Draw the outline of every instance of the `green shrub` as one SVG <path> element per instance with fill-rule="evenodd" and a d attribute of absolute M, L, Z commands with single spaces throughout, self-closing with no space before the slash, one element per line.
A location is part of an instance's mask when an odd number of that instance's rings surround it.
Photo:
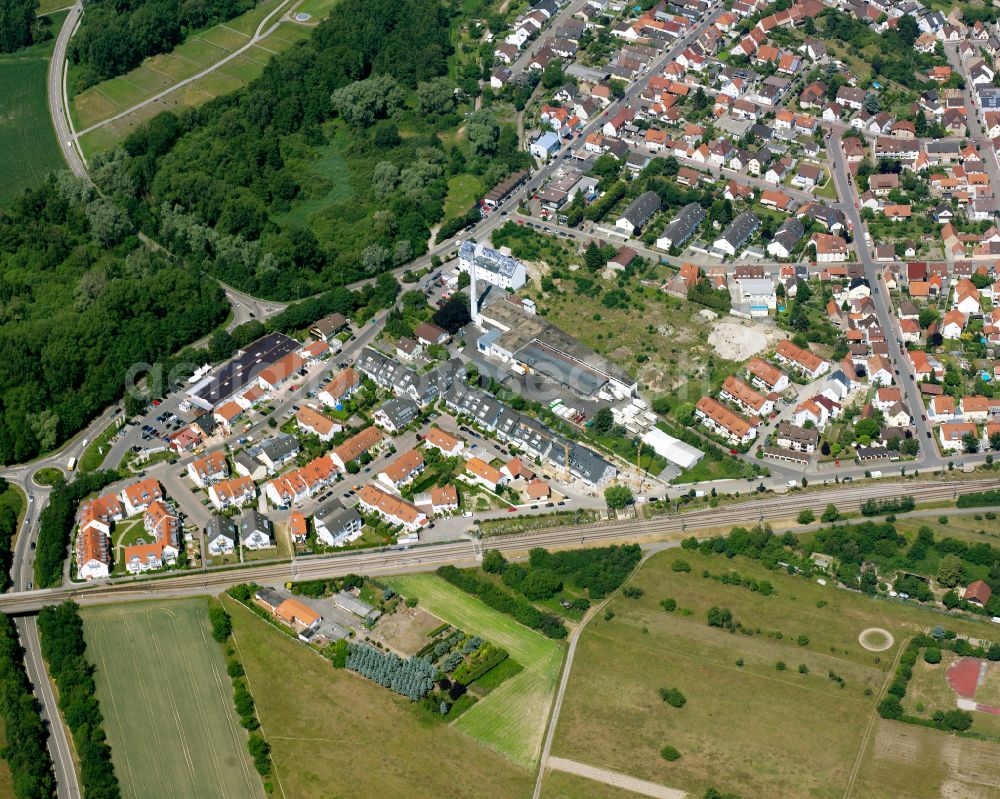
<path fill-rule="evenodd" d="M 668 745 L 662 748 L 660 753 L 662 758 L 668 761 L 677 761 L 681 756 L 678 750 L 674 746 Z"/>

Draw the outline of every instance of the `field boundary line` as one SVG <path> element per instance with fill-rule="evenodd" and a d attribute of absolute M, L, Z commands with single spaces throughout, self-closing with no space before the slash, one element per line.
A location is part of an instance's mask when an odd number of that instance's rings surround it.
<path fill-rule="evenodd" d="M 250 797 L 259 794 L 254 787 L 260 785 L 259 775 L 249 766 L 246 740 L 246 730 L 240 735 L 241 728 L 236 724 L 233 713 L 230 707 L 232 701 L 226 689 L 227 685 L 231 691 L 232 685 L 230 679 L 223 680 L 216 664 L 212 670 L 216 688 L 227 711 L 226 715 L 227 727 L 240 755 L 240 762 Z M 209 640 L 204 623 L 200 627 L 202 644 L 208 647 L 217 647 L 217 643 L 213 640 Z"/>
<path fill-rule="evenodd" d="M 888 672 L 884 683 L 877 697 L 870 713 L 868 722 L 863 733 L 862 740 L 845 788 L 844 799 L 849 799 L 852 793 L 863 762 L 865 753 L 869 745 L 874 727 L 878 718 L 878 704 L 886 694 L 889 687 L 895 676 L 896 670 L 910 639 L 906 638 L 900 642 L 899 648 Z"/>
<path fill-rule="evenodd" d="M 215 767 L 215 772 L 214 776 L 221 796 L 225 796 L 225 786 L 222 780 L 222 770 L 220 766 L 221 762 L 215 739 L 211 734 L 211 726 L 206 715 L 206 706 L 199 702 L 197 706 L 197 714 L 208 741 L 207 748 Z M 178 620 L 176 615 L 170 608 L 161 608 L 158 612 L 164 613 L 170 618 L 169 631 L 173 639 L 170 643 L 175 649 L 179 651 L 182 636 L 178 627 Z M 191 685 L 197 684 L 198 676 L 194 671 L 190 660 L 185 658 L 184 669 Z M 158 654 L 160 651 L 159 641 L 156 645 Z M 152 609 L 148 612 L 152 613 Z"/>
<path fill-rule="evenodd" d="M 170 712 L 176 728 L 178 740 L 181 744 L 183 755 L 191 780 L 192 785 L 197 785 L 197 776 L 195 770 L 190 748 L 184 735 L 183 725 L 173 689 L 173 682 L 167 674 L 164 681 L 166 685 L 165 695 L 169 700 Z M 163 663 L 162 649 L 156 635 L 150 635 L 159 665 Z M 146 613 L 147 621 L 150 617 L 153 608 L 146 607 Z M 145 685 L 143 685 L 144 697 L 146 694 Z M 142 674 L 142 670 L 137 668 L 138 672 Z M 135 655 L 135 649 L 132 654 Z"/>
<path fill-rule="evenodd" d="M 119 740 L 125 737 L 118 705 L 113 693 L 110 692 L 110 704 L 114 722 L 118 729 Z M 112 675 L 116 684 L 121 684 L 118 676 L 117 669 L 108 669 L 104 649 L 99 648 L 99 656 L 101 669 L 109 676 L 109 681 Z M 131 794 L 138 797 L 139 793 L 135 790 L 136 784 L 128 758 L 122 758 L 124 769 L 129 785 L 132 789 Z M 118 614 L 124 627 L 124 613 L 119 612 Z"/>
<path fill-rule="evenodd" d="M 271 761 L 271 767 L 280 792 L 283 797 L 287 796 L 284 791 L 274 758 L 272 756 Z M 231 633 L 236 652 L 243 664 L 243 658 L 235 631 Z M 260 725 L 260 731 L 266 742 L 268 738 L 266 733 L 255 703 L 254 712 Z M 224 592 L 223 596 L 229 599 L 237 605 L 243 607 L 244 610 L 252 615 L 257 616 L 253 612 L 242 603 L 230 598 Z M 245 671 L 244 676 L 247 682 L 247 686 L 252 696 L 253 692 L 250 676 Z"/>
<path fill-rule="evenodd" d="M 550 768 L 582 777 L 589 780 L 606 784 L 611 786 L 658 799 L 684 799 L 689 794 L 682 790 L 668 787 L 619 772 L 596 767 L 575 761 L 555 756 L 551 756 L 548 761 Z"/>
<path fill-rule="evenodd" d="M 556 694 L 551 707 L 546 727 L 542 752 L 539 761 L 539 767 L 532 799 L 540 799 L 543 780 L 552 745 L 565 692 L 568 683 L 577 643 L 587 625 L 599 611 L 635 579 L 644 563 L 658 550 L 653 549 L 646 552 L 626 580 L 614 591 L 585 613 L 578 624 L 571 629 L 569 643 L 563 662 Z"/>

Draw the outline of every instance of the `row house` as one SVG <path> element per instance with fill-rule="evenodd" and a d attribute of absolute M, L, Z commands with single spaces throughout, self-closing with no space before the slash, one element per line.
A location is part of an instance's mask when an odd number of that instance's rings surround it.
<path fill-rule="evenodd" d="M 755 417 L 750 420 L 745 419 L 727 408 L 716 400 L 708 396 L 703 396 L 696 405 L 695 412 L 702 424 L 712 431 L 724 436 L 732 443 L 737 445 L 750 443 L 756 436 L 759 422 Z"/>

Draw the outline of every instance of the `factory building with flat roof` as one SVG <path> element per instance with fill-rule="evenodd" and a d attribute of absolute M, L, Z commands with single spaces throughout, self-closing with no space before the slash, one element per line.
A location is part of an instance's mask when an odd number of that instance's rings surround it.
<path fill-rule="evenodd" d="M 187 390 L 187 397 L 195 405 L 206 410 L 210 410 L 232 398 L 239 393 L 255 384 L 260 373 L 286 356 L 296 351 L 301 346 L 297 341 L 281 333 L 274 332 L 258 339 Z"/>

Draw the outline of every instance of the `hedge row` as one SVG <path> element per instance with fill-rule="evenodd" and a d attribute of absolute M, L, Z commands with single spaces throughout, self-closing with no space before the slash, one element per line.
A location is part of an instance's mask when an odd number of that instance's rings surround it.
<path fill-rule="evenodd" d="M 37 617 L 42 651 L 59 691 L 59 706 L 63 716 L 72 733 L 79 762 L 83 792 L 85 799 L 119 799 L 121 792 L 111 759 L 111 747 L 107 744 L 103 726 L 103 718 L 96 695 L 93 667 L 87 660 L 82 618 L 75 603 L 68 601 L 60 605 L 43 608 Z"/>
<path fill-rule="evenodd" d="M 958 508 L 968 508 L 990 506 L 1000 506 L 1000 489 L 993 489 L 985 491 L 963 494 L 958 497 L 956 504 Z"/>
<path fill-rule="evenodd" d="M 467 593 L 475 596 L 488 606 L 513 618 L 528 627 L 537 630 L 548 637 L 555 639 L 565 638 L 568 632 L 561 620 L 553 614 L 542 612 L 525 600 L 500 588 L 493 583 L 480 577 L 473 572 L 458 569 L 450 565 L 440 567 L 437 571 L 438 576 Z"/>

